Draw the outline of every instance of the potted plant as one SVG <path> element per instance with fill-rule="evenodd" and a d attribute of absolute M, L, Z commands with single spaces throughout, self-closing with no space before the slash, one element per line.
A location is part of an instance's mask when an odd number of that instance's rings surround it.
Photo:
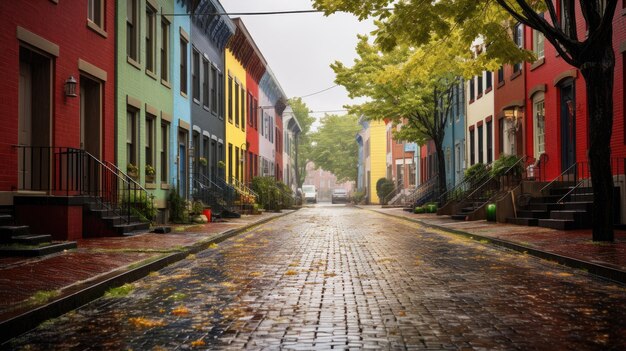
<path fill-rule="evenodd" d="M 153 183 L 154 181 L 155 176 L 156 172 L 155 168 L 151 165 L 147 164 L 145 167 L 145 171 L 146 181 L 148 183 Z"/>
<path fill-rule="evenodd" d="M 206 167 L 208 164 L 208 160 L 206 158 L 202 157 L 200 157 L 198 161 L 200 165 L 203 165 L 201 166 Z"/>
<path fill-rule="evenodd" d="M 138 167 L 131 163 L 128 163 L 127 166 L 127 173 L 129 177 L 136 178 L 138 177 Z"/>

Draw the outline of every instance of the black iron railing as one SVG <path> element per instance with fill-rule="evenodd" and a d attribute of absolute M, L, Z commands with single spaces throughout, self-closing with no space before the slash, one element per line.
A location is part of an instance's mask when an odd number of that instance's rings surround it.
<path fill-rule="evenodd" d="M 424 182 L 421 184 L 411 193 L 407 195 L 405 200 L 407 204 L 411 204 L 414 206 L 419 206 L 436 196 L 436 194 L 438 187 L 438 177 L 437 175 Z"/>
<path fill-rule="evenodd" d="M 144 217 L 148 220 L 153 220 L 154 205 L 152 196 L 141 186 L 110 163 L 106 164 L 84 150 L 67 147 L 56 147 L 15 145 L 18 155 L 18 190 L 25 191 L 40 191 L 51 195 L 80 196 L 87 196 L 95 206 L 109 210 L 122 218 L 127 223 L 131 222 L 134 216 Z"/>

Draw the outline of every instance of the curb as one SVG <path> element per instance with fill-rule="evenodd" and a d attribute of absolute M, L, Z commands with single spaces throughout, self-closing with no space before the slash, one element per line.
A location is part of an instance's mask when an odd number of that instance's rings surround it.
<path fill-rule="evenodd" d="M 151 272 L 159 270 L 184 259 L 189 255 L 205 250 L 212 244 L 222 242 L 236 235 L 255 227 L 296 212 L 297 210 L 281 214 L 254 222 L 236 229 L 230 229 L 219 233 L 205 241 L 201 241 L 185 248 L 181 251 L 164 256 L 133 269 L 128 269 L 123 267 L 95 278 L 98 281 L 81 283 L 68 287 L 68 293 L 62 297 L 6 320 L 0 322 L 0 345 L 11 339 L 35 328 L 40 324 L 48 319 L 55 318 L 84 305 L 103 296 L 107 290 L 144 278 Z"/>
<path fill-rule="evenodd" d="M 554 253 L 533 248 L 509 241 L 470 233 L 437 225 L 424 222 L 420 220 L 393 214 L 380 212 L 375 210 L 363 208 L 356 206 L 360 209 L 362 209 L 383 215 L 420 224 L 428 228 L 436 229 L 444 231 L 470 239 L 483 242 L 487 241 L 488 243 L 521 253 L 527 254 L 568 267 L 587 271 L 589 273 L 610 281 L 622 284 L 626 284 L 626 271 L 565 256 Z"/>

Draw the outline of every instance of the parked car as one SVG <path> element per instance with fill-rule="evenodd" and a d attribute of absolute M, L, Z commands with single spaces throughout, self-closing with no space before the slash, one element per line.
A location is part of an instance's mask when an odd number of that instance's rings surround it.
<path fill-rule="evenodd" d="M 304 202 L 307 203 L 317 203 L 317 191 L 315 186 L 313 185 L 303 185 L 302 187 L 302 191 L 304 195 Z"/>
<path fill-rule="evenodd" d="M 349 201 L 348 195 L 346 190 L 344 189 L 338 188 L 340 189 L 334 189 L 333 191 L 331 200 L 332 204 L 341 203 L 348 203 Z"/>

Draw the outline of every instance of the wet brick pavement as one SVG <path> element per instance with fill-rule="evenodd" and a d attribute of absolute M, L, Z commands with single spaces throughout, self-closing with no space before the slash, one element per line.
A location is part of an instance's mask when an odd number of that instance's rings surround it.
<path fill-rule="evenodd" d="M 534 257 L 510 252 L 413 223 L 350 207 L 317 205 L 250 230 L 135 283 L 133 291 L 128 296 L 100 299 L 76 311 L 45 323 L 36 330 L 4 344 L 3 349 L 62 350 L 134 349 L 139 350 L 202 349 L 386 349 L 589 350 L 626 350 L 626 288 Z"/>

